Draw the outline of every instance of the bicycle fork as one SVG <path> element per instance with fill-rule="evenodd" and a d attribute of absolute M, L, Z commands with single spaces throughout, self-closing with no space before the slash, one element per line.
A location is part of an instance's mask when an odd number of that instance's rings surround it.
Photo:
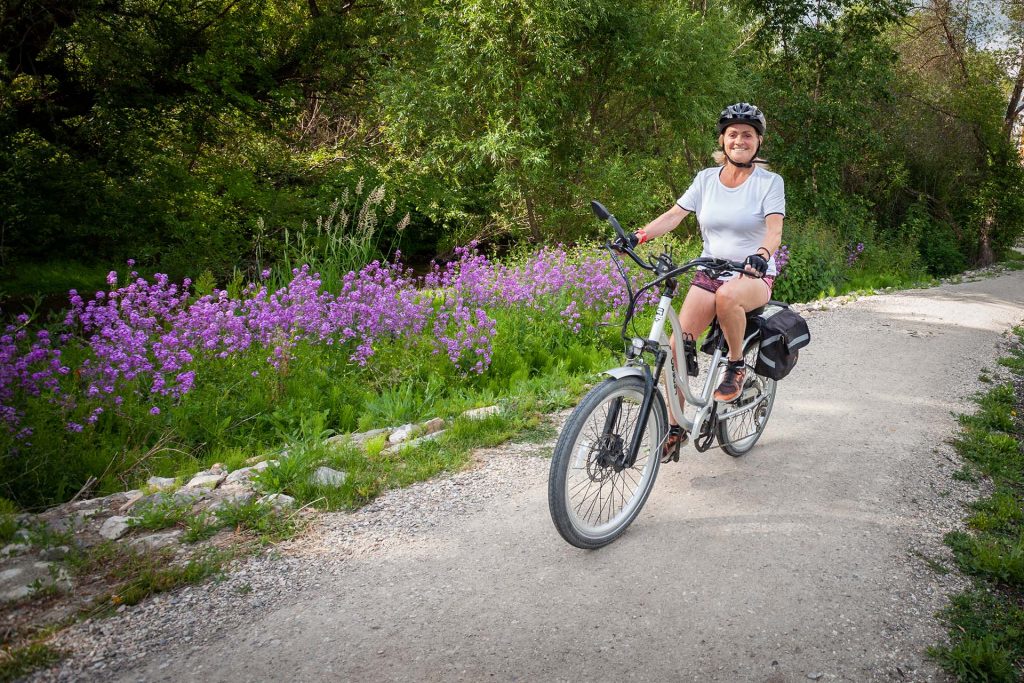
<path fill-rule="evenodd" d="M 635 428 L 629 444 L 623 444 L 616 428 L 622 404 L 622 397 L 618 398 L 613 402 L 605 419 L 602 436 L 605 443 L 601 451 L 615 455 L 606 464 L 612 466 L 616 472 L 632 467 L 637 460 L 655 398 L 656 391 L 658 393 L 657 378 L 661 374 L 667 355 L 663 350 L 658 350 L 654 372 L 646 363 L 642 365 L 644 383 L 645 387 Z M 616 443 L 610 443 L 615 438 Z"/>

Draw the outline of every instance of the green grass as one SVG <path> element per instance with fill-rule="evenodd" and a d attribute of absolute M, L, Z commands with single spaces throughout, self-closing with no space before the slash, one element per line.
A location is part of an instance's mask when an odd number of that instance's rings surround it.
<path fill-rule="evenodd" d="M 209 577 L 221 573 L 228 562 L 238 555 L 237 551 L 208 549 L 199 552 L 185 562 L 175 562 L 175 550 L 170 548 L 148 551 L 138 551 L 111 543 L 106 543 L 92 548 L 70 560 L 69 565 L 78 576 L 101 575 L 113 588 L 97 597 L 81 616 L 86 617 L 100 616 L 111 611 L 122 604 L 131 605 L 137 604 L 150 595 L 170 591 L 182 586 L 199 583 Z"/>
<path fill-rule="evenodd" d="M 1013 382 L 994 387 L 976 398 L 979 408 L 975 414 L 960 417 L 961 431 L 954 443 L 965 462 L 965 469 L 973 478 L 986 477 L 991 479 L 994 490 L 991 495 L 974 503 L 967 524 L 968 530 L 949 533 L 945 540 L 953 550 L 959 568 L 972 578 L 972 588 L 954 598 L 950 606 L 939 615 L 949 624 L 950 645 L 931 648 L 930 654 L 960 681 L 1024 681 L 1024 421 L 1020 418 L 1024 397 L 1017 394 Z M 1016 328 L 1014 332 L 1018 339 L 1009 357 L 1001 362 L 1019 376 L 1024 374 L 1024 329 Z"/>
<path fill-rule="evenodd" d="M 219 522 L 216 514 L 204 511 L 197 514 L 189 516 L 185 521 L 185 530 L 181 539 L 187 543 L 195 543 L 212 537 L 224 525 Z"/>
<path fill-rule="evenodd" d="M 175 526 L 185 521 L 191 514 L 191 504 L 184 502 L 180 503 L 169 497 L 157 503 L 148 505 L 137 505 L 133 513 L 134 519 L 128 523 L 132 526 L 154 531 L 160 530 Z"/>
<path fill-rule="evenodd" d="M 260 504 L 253 500 L 234 505 L 226 506 L 218 510 L 216 514 L 218 522 L 221 527 L 233 528 L 237 531 L 248 531 L 254 534 L 256 538 L 261 544 L 274 543 L 294 536 L 299 530 L 300 526 L 293 515 L 274 512 L 269 506 Z"/>
<path fill-rule="evenodd" d="M 17 506 L 12 502 L 0 497 L 0 547 L 13 541 L 18 528 L 16 515 L 18 510 Z"/>
<path fill-rule="evenodd" d="M 37 642 L 18 647 L 3 648 L 0 652 L 0 683 L 8 683 L 19 679 L 33 672 L 51 665 L 59 661 L 63 656 L 61 652 L 48 644 Z"/>
<path fill-rule="evenodd" d="M 42 295 L 66 295 L 69 289 L 76 289 L 83 293 L 106 288 L 106 277 L 111 268 L 101 265 L 88 265 L 65 261 L 37 264 L 20 264 L 17 268 L 5 273 L 0 286 L 0 298 Z M 126 266 L 117 270 L 127 270 Z"/>

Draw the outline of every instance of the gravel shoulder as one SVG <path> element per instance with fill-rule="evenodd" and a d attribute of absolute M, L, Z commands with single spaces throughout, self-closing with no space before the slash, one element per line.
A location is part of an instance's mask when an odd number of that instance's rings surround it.
<path fill-rule="evenodd" d="M 742 459 L 685 449 L 680 463 L 664 466 L 650 501 L 626 535 L 605 549 L 585 553 L 563 543 L 547 518 L 547 457 L 554 443 L 510 444 L 478 452 L 475 468 L 386 494 L 356 513 L 326 515 L 311 534 L 242 563 L 226 579 L 149 600 L 106 620 L 85 622 L 61 632 L 54 643 L 74 655 L 34 680 L 212 681 L 303 680 L 529 680 L 860 681 L 945 681 L 945 677 L 924 655 L 925 648 L 944 639 L 941 625 L 931 617 L 961 580 L 955 573 L 937 574 L 934 563 L 952 564 L 941 535 L 958 525 L 975 489 L 950 477 L 960 465 L 947 441 L 957 427 L 952 413 L 969 410 L 982 367 L 994 372 L 1006 329 L 1024 320 L 1024 271 L 973 282 L 864 298 L 840 307 L 808 313 L 813 339 L 793 376 L 782 382 L 771 423 L 757 448 Z"/>

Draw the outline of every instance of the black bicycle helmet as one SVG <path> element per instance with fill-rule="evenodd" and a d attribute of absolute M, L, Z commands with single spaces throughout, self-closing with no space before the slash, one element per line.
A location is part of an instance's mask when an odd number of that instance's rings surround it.
<path fill-rule="evenodd" d="M 729 106 L 720 114 L 717 125 L 717 134 L 721 135 L 726 128 L 730 125 L 741 123 L 754 127 L 758 134 L 763 136 L 766 128 L 766 119 L 763 113 L 755 106 L 745 102 L 741 102 Z"/>

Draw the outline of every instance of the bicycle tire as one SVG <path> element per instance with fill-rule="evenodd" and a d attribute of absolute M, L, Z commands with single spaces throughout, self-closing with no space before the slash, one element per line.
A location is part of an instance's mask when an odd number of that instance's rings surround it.
<path fill-rule="evenodd" d="M 723 407 L 727 411 L 743 407 L 757 401 L 763 401 L 757 408 L 742 414 L 718 421 L 716 435 L 719 443 L 725 452 L 734 457 L 739 457 L 749 452 L 758 441 L 766 426 L 774 403 L 777 385 L 775 380 L 756 374 L 754 370 L 760 346 L 760 340 L 756 339 L 748 345 L 744 355 L 747 373 L 743 391 L 741 397 Z"/>
<path fill-rule="evenodd" d="M 660 449 L 668 432 L 667 413 L 660 391 L 655 392 L 650 415 L 636 460 L 632 467 L 615 472 L 613 467 L 602 465 L 616 449 L 629 448 L 639 417 L 645 386 L 641 377 L 628 376 L 602 382 L 588 393 L 569 417 L 556 443 L 549 475 L 549 508 L 554 525 L 565 541 L 579 548 L 594 549 L 607 545 L 620 536 L 639 514 L 653 487 L 660 464 Z M 609 433 L 604 435 L 605 425 L 618 398 L 621 407 Z"/>

